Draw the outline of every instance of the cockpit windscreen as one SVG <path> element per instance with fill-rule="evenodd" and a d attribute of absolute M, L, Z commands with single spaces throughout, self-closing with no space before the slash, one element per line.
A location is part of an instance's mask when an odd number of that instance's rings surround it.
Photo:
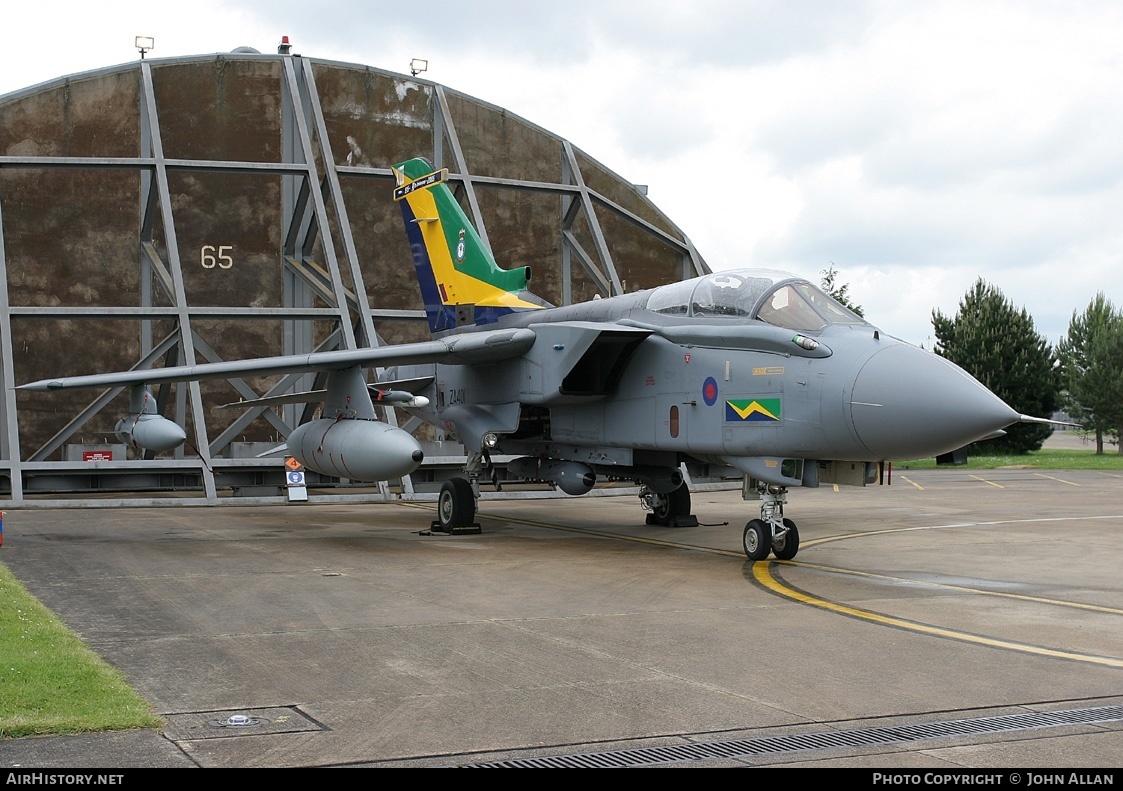
<path fill-rule="evenodd" d="M 864 324 L 865 320 L 810 283 L 789 273 L 770 270 L 734 270 L 715 273 L 692 280 L 669 284 L 654 290 L 647 304 L 647 309 L 664 314 L 705 318 L 719 317 L 742 318 L 756 318 L 777 326 L 814 333 L 829 324 Z"/>

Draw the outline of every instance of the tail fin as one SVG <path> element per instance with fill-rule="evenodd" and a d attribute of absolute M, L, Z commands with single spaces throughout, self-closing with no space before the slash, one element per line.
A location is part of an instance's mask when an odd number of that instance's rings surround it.
<path fill-rule="evenodd" d="M 488 324 L 509 313 L 551 306 L 525 289 L 531 275 L 529 266 L 506 270 L 500 268 L 457 202 L 446 182 L 447 170 L 433 171 L 432 165 L 424 158 L 416 158 L 393 166 L 397 184 L 393 197 L 400 204 L 431 331 L 436 333 L 467 324 Z"/>

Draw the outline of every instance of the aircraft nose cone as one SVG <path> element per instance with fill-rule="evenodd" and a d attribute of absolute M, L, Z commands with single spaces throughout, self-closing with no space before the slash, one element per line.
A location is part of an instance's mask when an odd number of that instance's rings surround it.
<path fill-rule="evenodd" d="M 886 460 L 904 460 L 929 457 L 949 452 L 986 437 L 1019 420 L 1020 415 L 961 368 L 939 356 L 906 344 L 896 344 L 875 353 L 863 366 L 856 377 L 851 397 L 851 411 L 855 433 L 875 458 Z"/>

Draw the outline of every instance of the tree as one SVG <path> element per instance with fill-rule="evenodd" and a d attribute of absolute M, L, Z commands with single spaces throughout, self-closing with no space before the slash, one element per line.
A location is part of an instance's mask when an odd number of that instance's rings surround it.
<path fill-rule="evenodd" d="M 1066 407 L 1070 414 L 1087 428 L 1095 431 L 1097 455 L 1103 454 L 1104 433 L 1119 433 L 1123 425 L 1123 313 L 1115 309 L 1103 292 L 1099 292 L 1082 314 L 1073 313 L 1066 337 L 1058 344 L 1057 354 L 1061 367 Z M 1123 454 L 1123 442 L 1118 451 Z"/>
<path fill-rule="evenodd" d="M 836 284 L 838 274 L 832 262 L 829 268 L 821 271 L 822 278 L 821 287 L 827 294 L 859 316 L 864 316 L 863 308 L 851 302 L 848 295 L 849 284 Z"/>
<path fill-rule="evenodd" d="M 1024 308 L 1017 310 L 998 289 L 980 278 L 961 300 L 956 317 L 950 318 L 934 309 L 932 319 L 936 337 L 935 352 L 966 370 L 1019 413 L 1044 417 L 1050 416 L 1059 406 L 1059 376 L 1054 352 L 1047 340 L 1037 332 L 1032 319 Z M 976 443 L 970 449 L 982 453 L 1023 453 L 1039 449 L 1052 430 L 1049 425 L 1020 423 L 1007 427 L 1005 436 Z"/>

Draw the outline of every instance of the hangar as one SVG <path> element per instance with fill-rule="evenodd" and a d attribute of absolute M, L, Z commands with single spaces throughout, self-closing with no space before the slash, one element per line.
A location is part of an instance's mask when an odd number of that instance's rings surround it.
<path fill-rule="evenodd" d="M 64 77 L 0 97 L 0 459 L 0 505 L 213 503 L 283 498 L 283 454 L 265 455 L 313 412 L 303 405 L 223 409 L 232 402 L 315 388 L 309 377 L 278 377 L 163 386 L 155 394 L 161 412 L 187 428 L 188 446 L 147 458 L 115 440 L 113 426 L 128 409 L 126 390 L 34 394 L 14 391 L 13 385 L 50 376 L 296 353 L 425 339 L 428 333 L 399 211 L 393 202 L 391 163 L 422 155 L 448 170 L 458 198 L 503 266 L 532 266 L 534 292 L 559 305 L 651 287 L 711 271 L 687 238 L 638 188 L 561 137 L 493 105 L 416 76 L 293 54 L 283 45 L 275 55 L 243 48 L 229 53 L 139 61 Z M 443 437 L 418 435 L 427 445 L 427 462 L 410 476 L 378 486 L 316 477 L 308 482 L 327 498 L 421 497 L 461 464 L 464 451 Z"/>

